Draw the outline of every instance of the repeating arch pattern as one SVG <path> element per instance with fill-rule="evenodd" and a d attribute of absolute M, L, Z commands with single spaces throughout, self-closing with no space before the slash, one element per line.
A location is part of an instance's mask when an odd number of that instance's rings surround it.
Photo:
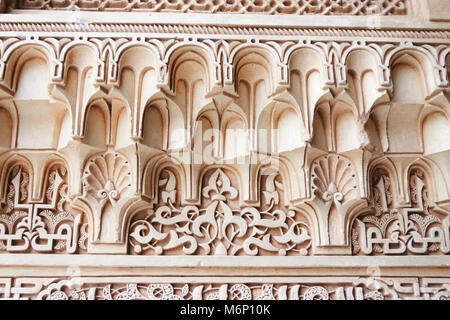
<path fill-rule="evenodd" d="M 347 29 L 263 28 L 235 27 L 200 26 L 193 32 L 193 26 L 119 24 L 111 23 L 98 33 L 99 25 L 1 23 L 0 78 L 0 199 L 2 203 L 1 248 L 9 252 L 57 252 L 66 248 L 68 253 L 109 253 L 155 255 L 318 255 L 325 254 L 360 255 L 449 254 L 449 145 L 446 136 L 450 129 L 448 31 L 419 30 L 353 30 Z M 228 2 L 185 2 L 103 1 L 102 6 L 90 1 L 19 1 L 19 8 L 141 11 L 256 12 L 278 14 L 370 15 L 371 1 L 330 1 L 252 2 L 231 8 Z M 378 15 L 399 15 L 410 14 L 404 0 L 385 0 Z M 49 156 L 62 160 L 66 171 L 49 169 Z M 41 205 L 54 213 L 38 223 Z M 47 224 L 63 214 L 68 219 L 64 226 Z M 20 219 L 37 220 L 21 231 Z M 43 133 L 38 138 L 28 130 L 32 126 Z M 28 218 L 24 208 L 40 208 Z M 40 227 L 42 238 L 33 238 L 34 228 Z"/>

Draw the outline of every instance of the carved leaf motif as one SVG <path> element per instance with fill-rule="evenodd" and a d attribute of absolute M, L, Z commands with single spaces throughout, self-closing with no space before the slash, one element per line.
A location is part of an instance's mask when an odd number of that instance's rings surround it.
<path fill-rule="evenodd" d="M 210 192 L 213 191 L 213 198 L 215 194 L 219 194 L 223 197 L 219 198 L 222 199 L 228 192 L 230 199 L 235 199 L 238 194 L 237 190 L 233 187 L 232 188 L 230 180 L 228 177 L 221 169 L 217 169 L 211 176 L 207 186 L 203 188 L 202 195 L 206 198 L 210 198 Z"/>
<path fill-rule="evenodd" d="M 0 215 L 0 222 L 2 222 L 6 224 L 8 228 L 9 233 L 12 233 L 14 229 L 14 225 L 19 219 L 28 215 L 28 213 L 24 211 L 16 211 L 9 215 L 5 215 L 5 214 Z"/>
<path fill-rule="evenodd" d="M 384 215 L 380 218 L 375 216 L 370 216 L 364 217 L 362 221 L 366 223 L 371 223 L 378 227 L 381 231 L 384 237 L 385 235 L 386 237 L 386 230 L 390 223 L 393 221 L 397 220 L 398 217 L 397 214 L 391 213 L 389 213 Z"/>
<path fill-rule="evenodd" d="M 306 228 L 302 228 L 297 226 L 304 224 L 301 222 L 297 222 L 293 224 L 292 224 L 289 229 L 286 233 L 280 236 L 274 236 L 274 238 L 277 242 L 285 244 L 291 241 L 295 243 L 302 243 L 306 241 L 311 239 Z M 298 234 L 297 230 L 300 230 L 300 234 Z"/>
<path fill-rule="evenodd" d="M 434 223 L 440 223 L 440 219 L 435 216 L 431 215 L 426 215 L 428 216 L 423 217 L 418 214 L 413 214 L 409 216 L 410 219 L 416 222 L 419 227 L 422 236 L 425 237 L 426 235 L 426 231 L 431 224 Z"/>
<path fill-rule="evenodd" d="M 39 213 L 48 220 L 50 231 L 53 232 L 55 231 L 55 227 L 62 221 L 68 220 L 69 221 L 73 221 L 73 217 L 69 212 L 63 211 L 65 212 L 60 212 L 56 215 L 50 210 L 45 210 Z"/>
<path fill-rule="evenodd" d="M 113 203 L 121 197 L 129 192 L 131 185 L 131 172 L 128 161 L 122 156 L 116 153 L 107 152 L 108 153 L 97 156 L 92 159 L 88 162 L 84 171 L 83 180 L 84 190 L 99 200 L 107 199 Z"/>
<path fill-rule="evenodd" d="M 326 155 L 314 161 L 312 168 L 312 186 L 314 194 L 325 201 L 334 201 L 339 203 L 356 196 L 357 184 L 356 175 L 350 162 L 341 156 L 337 155 Z"/>
<path fill-rule="evenodd" d="M 168 200 L 172 201 L 170 202 L 175 202 L 176 200 L 176 189 L 175 191 L 176 185 L 176 179 L 173 173 L 169 170 L 165 170 L 164 172 L 168 174 L 169 177 L 165 179 L 161 179 L 159 182 L 159 186 L 165 186 L 164 191 L 162 191 L 162 201 L 168 204 Z"/>

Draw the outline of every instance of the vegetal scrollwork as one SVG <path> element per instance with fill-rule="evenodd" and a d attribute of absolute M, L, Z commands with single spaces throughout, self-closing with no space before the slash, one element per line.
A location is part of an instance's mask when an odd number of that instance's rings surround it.
<path fill-rule="evenodd" d="M 376 213 L 362 216 L 356 220 L 353 230 L 353 250 L 355 254 L 417 254 L 448 254 L 450 250 L 450 222 L 448 213 L 444 210 L 430 204 L 428 198 L 427 182 L 423 171 L 415 169 L 410 172 L 409 179 L 409 187 L 411 203 L 411 207 L 395 207 L 392 202 L 390 179 L 386 172 L 380 175 L 374 180 L 373 189 Z"/>
<path fill-rule="evenodd" d="M 296 212 L 289 210 L 283 205 L 279 192 L 283 190 L 283 186 L 276 174 L 265 176 L 262 191 L 264 202 L 259 208 L 251 207 L 238 208 L 236 202 L 238 198 L 238 189 L 234 186 L 230 177 L 225 170 L 219 168 L 208 174 L 201 192 L 202 198 L 202 207 L 192 205 L 180 206 L 176 205 L 176 178 L 174 173 L 168 169 L 163 171 L 160 181 L 160 203 L 155 209 L 153 214 L 146 219 L 139 219 L 133 222 L 130 229 L 130 240 L 133 251 L 137 253 L 150 252 L 157 254 L 174 252 L 181 247 L 184 254 L 244 255 L 275 254 L 283 255 L 292 254 L 307 255 L 311 242 L 308 225 L 302 220 Z"/>
<path fill-rule="evenodd" d="M 18 7 L 24 9 L 55 9 L 78 10 L 115 10 L 129 11 L 136 10 L 144 10 L 154 12 L 199 12 L 218 13 L 222 12 L 229 13 L 251 13 L 282 14 L 315 14 L 332 15 L 336 14 L 363 15 L 379 14 L 386 15 L 401 15 L 406 13 L 406 5 L 405 0 L 329 0 L 320 0 L 312 1 L 308 0 L 292 1 L 270 1 L 266 0 L 256 1 L 229 1 L 179 0 L 172 1 L 164 0 L 151 1 L 143 0 L 110 0 L 98 1 L 82 0 L 56 1 L 34 0 L 18 1 Z"/>
<path fill-rule="evenodd" d="M 78 247 L 85 248 L 84 243 L 80 236 L 80 227 L 82 223 L 82 215 L 70 207 L 68 196 L 67 173 L 63 167 L 53 167 L 48 173 L 48 187 L 45 193 L 44 203 L 31 203 L 27 201 L 28 197 L 27 191 L 29 180 L 29 174 L 23 167 L 17 166 L 11 171 L 6 204 L 0 210 L 0 250 L 11 252 L 56 252 L 75 253 Z M 81 236 L 85 235 L 85 226 L 82 227 Z"/>

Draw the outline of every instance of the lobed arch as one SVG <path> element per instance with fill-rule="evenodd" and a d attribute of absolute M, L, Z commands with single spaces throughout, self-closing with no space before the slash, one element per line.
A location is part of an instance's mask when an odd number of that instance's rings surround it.
<path fill-rule="evenodd" d="M 135 73 L 139 74 L 151 68 L 156 70 L 158 68 L 159 54 L 152 45 L 148 44 L 141 44 L 129 43 L 129 44 L 122 46 L 117 50 L 113 59 L 117 62 L 119 74 L 118 72 L 119 79 L 122 72 L 123 68 L 127 67 L 131 69 Z"/>
<path fill-rule="evenodd" d="M 101 71 L 103 63 L 103 57 L 102 57 L 99 49 L 93 42 L 89 41 L 85 37 L 81 37 L 72 41 L 71 41 L 63 46 L 59 55 L 59 60 L 62 65 L 63 63 L 63 70 L 60 77 L 59 81 L 66 83 L 67 69 L 68 65 L 77 67 L 80 65 L 84 66 L 87 65 L 91 66 L 94 74 L 93 79 L 98 80 L 99 78 L 99 74 L 103 71 Z M 86 58 L 90 61 L 83 61 L 82 57 L 86 56 L 82 51 L 86 51 L 93 56 Z M 76 63 L 70 63 L 72 58 Z"/>
<path fill-rule="evenodd" d="M 244 156 L 248 154 L 250 146 L 249 145 L 249 139 L 248 132 L 249 125 L 248 120 L 244 112 L 236 104 L 230 103 L 223 111 L 220 117 L 220 131 L 222 142 L 223 155 L 225 159 L 227 159 Z"/>
<path fill-rule="evenodd" d="M 371 161 L 367 168 L 366 183 L 365 183 L 367 190 L 366 194 L 370 195 L 373 199 L 373 193 L 372 189 L 374 188 L 373 181 L 373 176 L 377 170 L 382 170 L 387 173 L 391 183 L 393 192 L 394 201 L 398 196 L 400 192 L 401 185 L 399 183 L 399 179 L 398 172 L 395 167 L 395 163 L 389 158 L 385 157 L 382 157 Z"/>
<path fill-rule="evenodd" d="M 347 75 L 348 89 L 347 91 L 358 108 L 360 114 L 367 114 L 375 104 L 379 97 L 383 94 L 379 89 L 382 88 L 380 67 L 381 63 L 381 59 L 374 49 L 369 47 L 362 48 L 358 48 L 347 51 L 344 55 L 343 60 L 347 68 Z"/>
<path fill-rule="evenodd" d="M 10 156 L 3 162 L 1 171 L 0 180 L 0 199 L 4 202 L 8 188 L 8 181 L 10 177 L 11 173 L 14 168 L 19 166 L 23 167 L 28 174 L 29 180 L 27 191 L 29 197 L 33 188 L 33 182 L 34 184 L 33 177 L 35 171 L 31 161 L 25 156 L 17 153 Z"/>
<path fill-rule="evenodd" d="M 230 56 L 230 61 L 234 68 L 235 90 L 241 95 L 240 83 L 243 81 L 249 85 L 255 85 L 262 80 L 265 85 L 265 99 L 275 92 L 276 82 L 275 74 L 276 75 L 275 65 L 277 65 L 276 58 L 269 48 L 253 45 L 243 45 L 234 49 Z M 241 75 L 246 72 L 245 67 L 248 65 L 253 65 L 251 72 L 249 76 Z M 255 77 L 255 73 L 264 73 L 258 77 Z M 259 70 L 254 70 L 256 65 Z"/>
<path fill-rule="evenodd" d="M 91 43 L 85 43 L 63 48 L 67 49 L 64 53 L 64 65 L 63 80 L 67 85 L 67 75 L 70 69 L 74 68 L 78 71 L 82 70 L 83 76 L 87 71 L 84 69 L 91 69 L 96 71 L 98 60 L 98 51 L 95 46 Z"/>
<path fill-rule="evenodd" d="M 201 157 L 201 162 L 212 163 L 214 162 L 216 157 L 220 156 L 222 150 L 221 145 L 221 139 L 219 130 L 221 121 L 220 113 L 214 108 L 205 108 L 197 117 L 193 127 L 193 142 L 191 147 L 194 152 L 195 162 L 199 160 L 198 157 Z M 212 148 L 212 150 L 207 149 L 209 144 Z M 210 151 L 212 153 L 205 153 Z"/>
<path fill-rule="evenodd" d="M 113 52 L 113 56 L 110 57 L 119 65 L 122 63 L 124 54 L 126 56 L 127 52 L 131 52 L 135 48 L 140 48 L 145 49 L 146 52 L 150 51 L 153 56 L 154 60 L 151 61 L 151 65 L 156 67 L 157 63 L 161 61 L 162 59 L 160 52 L 156 47 L 149 42 L 141 41 L 129 41 L 120 46 L 118 49 Z M 105 54 L 106 52 L 102 53 Z"/>
<path fill-rule="evenodd" d="M 117 81 L 114 85 L 120 93 L 121 98 L 127 101 L 127 105 L 132 111 L 131 115 L 132 127 L 132 137 L 139 138 L 141 131 L 141 118 L 148 101 L 160 90 L 157 88 L 159 68 L 158 59 L 154 51 L 147 46 L 139 45 L 135 45 L 125 48 L 118 57 L 118 64 Z"/>
<path fill-rule="evenodd" d="M 302 121 L 302 115 L 296 107 L 289 103 L 276 101 L 266 106 L 259 116 L 257 124 L 258 134 L 258 146 L 262 148 L 260 152 L 277 153 L 293 150 L 306 145 L 305 143 L 307 134 Z M 260 134 L 265 134 L 267 139 L 266 144 L 268 150 L 264 149 L 264 135 L 260 136 Z"/>
<path fill-rule="evenodd" d="M 439 201 L 442 197 L 446 198 L 449 194 L 449 187 L 447 182 L 445 179 L 445 174 L 440 166 L 431 159 L 424 157 L 420 157 L 411 162 L 404 170 L 404 176 L 403 178 L 405 185 L 409 189 L 410 186 L 410 177 L 412 169 L 420 169 L 424 173 L 427 186 L 429 191 L 428 198 L 430 202 L 434 204 Z M 408 196 L 409 198 L 409 191 L 408 189 Z"/>
<path fill-rule="evenodd" d="M 235 76 L 239 73 L 237 73 L 237 69 L 240 63 L 240 60 L 250 53 L 258 53 L 264 60 L 268 62 L 268 66 L 270 67 L 270 71 L 271 87 L 275 88 L 276 82 L 277 66 L 283 64 L 278 53 L 273 47 L 265 44 L 257 43 L 251 41 L 238 45 L 231 50 L 228 60 L 229 64 L 234 67 L 234 79 L 235 81 L 239 78 Z"/>
<path fill-rule="evenodd" d="M 83 48 L 81 49 L 86 49 L 93 54 L 94 63 L 91 62 L 91 65 L 95 65 L 98 72 L 97 66 L 98 67 L 102 59 L 99 49 L 94 43 L 89 41 L 85 37 L 80 39 L 76 39 L 68 43 L 63 46 L 59 55 L 59 60 L 65 64 L 67 64 L 71 52 L 78 52 L 78 49 Z M 64 71 L 64 75 L 67 73 Z M 97 77 L 97 72 L 96 75 Z"/>
<path fill-rule="evenodd" d="M 256 197 L 261 203 L 262 199 L 258 199 L 259 195 L 258 194 L 261 189 L 262 176 L 264 170 L 273 171 L 280 175 L 283 185 L 284 189 L 283 191 L 284 199 L 283 199 L 285 206 L 289 206 L 293 195 L 292 188 L 292 181 L 298 181 L 299 178 L 296 171 L 289 169 L 289 164 L 287 160 L 280 157 L 269 157 L 266 163 L 258 163 L 256 166 L 252 167 L 251 177 L 252 181 L 251 180 L 252 191 L 256 196 Z"/>
<path fill-rule="evenodd" d="M 0 150 L 4 150 L 7 151 L 16 147 L 16 142 L 18 130 L 18 116 L 17 109 L 14 103 L 10 100 L 8 101 L 4 101 L 0 105 Z"/>
<path fill-rule="evenodd" d="M 425 49 L 417 47 L 412 48 L 398 48 L 391 51 L 385 59 L 391 70 L 391 76 L 393 84 L 393 102 L 408 103 L 414 103 L 421 104 L 425 103 L 425 99 L 435 91 L 436 85 L 434 67 L 436 63 L 435 59 Z M 409 81 L 402 80 L 410 84 L 414 83 L 418 83 L 420 87 L 409 88 L 399 86 L 401 81 L 400 79 L 409 79 Z M 420 93 L 420 96 L 417 96 L 412 99 L 403 99 L 403 95 L 408 96 L 402 92 L 404 91 Z M 401 71 L 403 78 L 399 78 L 399 67 L 403 67 Z M 411 77 L 415 77 L 417 81 L 411 81 Z M 400 98 L 398 90 L 402 90 Z M 410 75 L 403 75 L 407 73 L 408 71 Z"/>
<path fill-rule="evenodd" d="M 428 107 L 430 108 L 423 109 L 418 122 L 420 142 L 424 155 L 428 155 L 441 152 L 444 152 L 450 149 L 450 142 L 448 138 L 450 135 L 450 120 L 448 115 L 444 113 L 444 111 L 435 107 Z"/>
<path fill-rule="evenodd" d="M 362 132 L 358 115 L 356 108 L 351 102 L 339 98 L 332 101 L 325 102 L 318 104 L 314 112 L 313 125 L 313 132 L 312 145 L 325 151 L 330 151 L 343 152 L 360 148 L 362 143 L 362 136 L 365 132 Z"/>
<path fill-rule="evenodd" d="M 290 82 L 292 87 L 292 71 L 297 70 L 303 74 L 306 80 L 311 71 L 318 72 L 320 75 L 320 86 L 323 90 L 328 84 L 328 78 L 327 71 L 326 67 L 328 64 L 327 60 L 323 52 L 318 47 L 311 45 L 295 45 L 290 48 L 286 51 L 285 58 L 284 62 L 289 66 L 290 72 Z"/>
<path fill-rule="evenodd" d="M 207 46 L 197 43 L 183 43 L 174 46 L 167 51 L 165 60 L 164 61 L 169 67 L 168 71 L 169 79 L 169 86 L 172 91 L 176 93 L 178 79 L 184 79 L 180 73 L 183 73 L 182 66 L 187 62 L 193 62 L 199 65 L 204 79 L 206 79 L 204 86 L 204 93 L 209 92 L 214 85 L 213 81 L 214 77 L 214 69 L 213 67 L 215 59 L 213 54 Z"/>
<path fill-rule="evenodd" d="M 81 130 L 82 118 L 90 99 L 94 96 L 97 90 L 95 86 L 97 63 L 96 50 L 89 45 L 85 44 L 69 47 L 65 54 L 65 60 L 63 76 L 64 86 L 59 85 L 57 89 L 63 96 L 59 95 L 60 100 L 68 107 L 69 116 L 72 120 L 72 134 L 78 135 Z M 54 92 L 53 96 L 56 96 L 56 92 Z"/>
<path fill-rule="evenodd" d="M 83 119 L 82 141 L 85 143 L 101 149 L 106 149 L 107 145 L 111 144 L 111 116 L 110 107 L 105 100 L 100 98 L 101 99 L 96 99 L 90 102 L 84 114 Z"/>
<path fill-rule="evenodd" d="M 17 49 L 10 57 L 7 67 L 6 82 L 13 92 L 14 98 L 23 100 L 28 99 L 37 99 L 46 100 L 50 99 L 48 87 L 50 83 L 50 60 L 44 49 L 35 46 Z M 28 77 L 33 79 L 32 83 L 25 83 L 21 82 Z M 33 91 L 23 89 L 28 85 L 33 85 Z"/>
<path fill-rule="evenodd" d="M 42 182 L 41 184 L 42 192 L 46 190 L 49 182 L 48 179 L 51 169 L 59 166 L 65 170 L 67 179 L 68 194 L 70 195 L 71 193 L 72 184 L 70 182 L 73 173 L 71 167 L 69 163 L 65 157 L 60 154 L 53 154 L 48 158 L 46 159 L 41 168 L 41 172 Z"/>
<path fill-rule="evenodd" d="M 342 53 L 342 61 L 346 66 L 349 62 L 349 59 L 352 54 L 359 51 L 363 51 L 370 55 L 374 61 L 377 66 L 383 65 L 383 61 L 380 52 L 370 45 L 368 45 L 359 41 L 356 41 Z M 381 76 L 381 75 L 378 71 L 377 73 Z"/>
<path fill-rule="evenodd" d="M 147 146 L 162 150 L 167 150 L 169 147 L 169 138 L 170 132 L 169 125 L 171 118 L 169 113 L 167 99 L 160 98 L 158 99 L 154 99 L 146 105 L 142 118 L 142 131 L 141 135 L 142 141 Z"/>
<path fill-rule="evenodd" d="M 193 134 L 193 122 L 198 116 L 201 110 L 211 102 L 207 97 L 207 93 L 209 92 L 213 85 L 211 80 L 213 71 L 211 69 L 213 62 L 212 57 L 208 51 L 200 46 L 186 44 L 178 47 L 172 51 L 168 64 L 169 83 L 170 89 L 173 93 L 171 98 L 181 111 L 185 121 L 184 126 L 189 135 Z"/>
<path fill-rule="evenodd" d="M 56 53 L 54 49 L 46 42 L 35 40 L 26 40 L 22 41 L 19 41 L 13 44 L 6 49 L 2 57 L 2 62 L 5 64 L 1 75 L 3 80 L 11 90 L 16 91 L 16 86 L 15 77 L 23 64 L 23 60 L 28 60 L 29 56 L 29 51 L 38 55 L 46 62 L 50 79 L 57 79 L 61 77 L 62 71 L 62 63 L 57 60 Z"/>
<path fill-rule="evenodd" d="M 163 170 L 168 169 L 173 170 L 176 174 L 177 184 L 181 193 L 178 197 L 180 201 L 184 200 L 187 190 L 187 184 L 186 171 L 182 164 L 176 159 L 172 157 L 173 158 L 168 159 L 166 154 L 161 155 L 157 155 L 148 160 L 144 167 L 143 173 L 142 186 L 143 194 L 153 199 L 157 204 L 158 200 L 159 178 Z"/>
<path fill-rule="evenodd" d="M 290 85 L 288 90 L 294 99 L 301 113 L 301 116 L 310 136 L 312 129 L 312 119 L 316 105 L 323 97 L 327 91 L 326 87 L 329 83 L 326 67 L 327 63 L 323 53 L 316 47 L 308 45 L 309 46 L 297 48 L 288 55 Z"/>
<path fill-rule="evenodd" d="M 14 105 L 9 107 L 10 111 L 15 110 L 11 115 L 16 118 L 13 127 L 17 126 L 14 147 L 35 149 L 42 148 L 57 148 L 59 141 L 60 131 L 62 122 L 68 107 L 66 103 L 55 98 L 50 92 L 52 81 L 50 71 L 51 65 L 51 61 L 45 49 L 34 46 L 25 46 L 27 47 L 18 49 L 10 56 L 9 67 L 10 74 L 6 80 L 12 91 L 11 95 L 13 99 L 10 103 Z M 27 129 L 32 126 L 36 131 L 41 132 L 39 137 L 35 135 L 33 131 Z"/>

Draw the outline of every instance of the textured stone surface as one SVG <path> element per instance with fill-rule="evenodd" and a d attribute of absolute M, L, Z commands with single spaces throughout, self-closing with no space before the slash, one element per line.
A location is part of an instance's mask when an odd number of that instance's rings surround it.
<path fill-rule="evenodd" d="M 236 298 L 299 299 L 443 299 L 449 297 L 450 253 L 449 117 L 450 23 L 430 21 L 415 11 L 425 3 L 385 1 L 387 11 L 369 21 L 355 15 L 368 15 L 368 1 L 337 2 L 296 1 L 296 10 L 290 11 L 286 2 L 281 12 L 268 2 L 264 13 L 289 13 L 269 21 L 259 13 L 252 24 L 237 6 L 232 16 L 219 13 L 229 7 L 203 7 L 191 3 L 170 13 L 123 12 L 140 8 L 156 11 L 155 3 L 134 1 L 23 1 L 0 17 L 0 269 L 3 298 L 88 299 L 232 299 Z M 352 14 L 348 17 L 297 17 L 302 13 Z M 23 288 L 31 276 L 32 287 Z M 198 282 L 197 275 L 211 280 Z M 270 274 L 273 281 L 263 280 Z"/>
<path fill-rule="evenodd" d="M 145 0 L 105 0 L 101 1 L 83 0 L 21 0 L 16 4 L 16 8 L 23 9 L 47 9 L 80 10 L 119 11 L 129 11 L 138 10 L 154 12 L 194 12 L 217 13 L 231 13 L 250 14 L 254 13 L 275 14 L 294 14 L 298 15 L 309 14 L 336 15 L 370 15 L 374 14 L 387 15 L 403 15 L 407 13 L 407 0 L 289 0 L 285 1 L 253 0 L 238 1 L 220 0 L 216 1 L 208 0 L 175 0 L 155 0 L 151 1 Z"/>

